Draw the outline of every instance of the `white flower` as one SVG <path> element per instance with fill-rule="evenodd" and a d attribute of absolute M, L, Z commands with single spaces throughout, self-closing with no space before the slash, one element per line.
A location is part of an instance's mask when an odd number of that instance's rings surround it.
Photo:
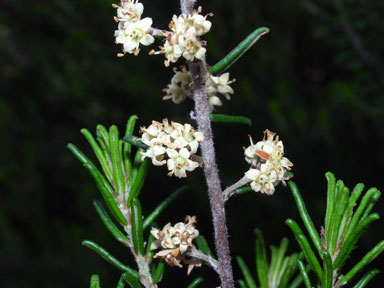
<path fill-rule="evenodd" d="M 178 43 L 176 34 L 170 33 L 167 38 L 163 47 L 162 50 L 165 55 L 167 59 L 166 67 L 167 66 L 168 66 L 170 62 L 174 63 L 182 56 L 183 50 Z"/>
<path fill-rule="evenodd" d="M 234 93 L 233 89 L 228 85 L 234 81 L 229 81 L 229 74 L 228 72 L 223 74 L 218 77 L 214 76 L 210 76 L 207 81 L 207 86 L 212 86 L 218 92 L 223 95 L 229 100 L 230 100 L 230 94 Z"/>
<path fill-rule="evenodd" d="M 262 164 L 259 171 L 259 169 L 252 169 L 248 170 L 245 174 L 246 178 L 253 182 L 251 182 L 251 187 L 255 192 L 259 192 L 264 193 L 268 195 L 273 195 L 275 190 L 274 185 L 277 180 L 277 175 L 274 169 L 270 169 L 272 168 L 267 164 Z"/>
<path fill-rule="evenodd" d="M 164 100 L 172 99 L 174 103 L 178 104 L 184 101 L 190 95 L 191 91 L 191 86 L 192 80 L 190 72 L 186 70 L 186 69 L 183 65 L 180 72 L 176 69 L 173 69 L 175 73 L 171 80 L 171 83 L 166 86 L 168 87 L 162 90 L 167 94 L 163 97 L 163 101 Z M 222 102 L 218 96 L 220 94 L 225 96 L 230 101 L 230 94 L 234 93 L 233 89 L 228 85 L 234 82 L 235 80 L 229 81 L 229 73 L 225 73 L 218 77 L 211 76 L 207 79 L 206 84 L 206 90 L 209 97 L 208 103 L 211 111 L 213 111 L 216 106 L 222 106 Z"/>
<path fill-rule="evenodd" d="M 183 42 L 182 40 L 181 45 L 184 51 L 182 55 L 188 61 L 194 61 L 195 58 L 202 60 L 205 56 L 206 50 L 201 44 L 199 41 L 193 39 L 189 39 L 184 41 Z"/>
<path fill-rule="evenodd" d="M 209 32 L 212 25 L 212 24 L 210 21 L 206 20 L 207 16 L 203 16 L 199 14 L 195 13 L 194 13 L 191 18 L 191 19 L 193 22 L 193 24 L 192 24 L 195 29 L 195 32 L 197 36 L 200 36 L 205 34 Z"/>
<path fill-rule="evenodd" d="M 198 163 L 189 159 L 191 155 L 189 151 L 185 148 L 181 148 L 179 152 L 174 149 L 169 149 L 169 147 L 166 151 L 168 156 L 170 159 L 167 160 L 167 166 L 169 171 L 168 176 L 172 176 L 173 174 L 177 177 L 179 178 L 183 178 L 187 177 L 186 172 L 187 171 L 191 171 L 195 170 L 198 166 Z"/>
<path fill-rule="evenodd" d="M 123 44 L 123 52 L 138 55 L 139 51 L 139 44 L 147 46 L 154 42 L 154 37 L 148 33 L 149 30 L 152 24 L 152 19 L 147 17 L 139 21 L 132 23 L 128 23 L 124 29 L 125 30 L 119 30 L 115 31 L 116 41 L 117 44 Z"/>
<path fill-rule="evenodd" d="M 145 152 L 142 152 L 141 157 L 142 162 L 146 158 L 151 158 L 153 165 L 160 166 L 167 164 L 169 171 L 168 176 L 174 175 L 180 178 L 186 177 L 186 171 L 193 171 L 202 161 L 200 156 L 195 155 L 199 146 L 199 142 L 205 141 L 202 133 L 194 130 L 194 128 L 189 124 L 182 124 L 171 121 L 171 124 L 167 119 L 163 119 L 162 123 L 155 121 L 147 128 L 143 127 L 139 128 L 142 135 L 141 141 L 148 146 Z"/>
<path fill-rule="evenodd" d="M 167 162 L 164 160 L 164 155 L 166 151 L 166 150 L 162 145 L 161 143 L 150 145 L 146 151 L 141 153 L 141 159 L 142 161 L 147 157 L 151 158 L 153 165 L 157 166 L 161 166 L 165 164 Z"/>
<path fill-rule="evenodd" d="M 189 151 L 190 149 L 191 153 L 196 153 L 199 146 L 199 142 L 200 142 L 204 141 L 204 136 L 201 132 L 195 131 L 191 125 L 189 124 L 184 124 L 184 126 L 181 132 L 182 133 L 181 137 L 178 137 L 175 141 L 175 142 L 180 141 L 180 145 L 182 145 L 182 147 L 189 146 Z"/>
<path fill-rule="evenodd" d="M 159 52 L 151 51 L 150 54 L 165 54 L 166 59 L 165 62 L 165 66 L 169 66 L 170 63 L 174 63 L 182 56 L 188 61 L 193 61 L 197 59 L 201 60 L 205 57 L 206 51 L 202 44 L 203 42 L 198 38 L 210 30 L 212 23 L 206 19 L 210 14 L 204 16 L 200 15 L 201 9 L 199 9 L 191 15 L 187 15 L 183 14 L 178 16 L 174 15 L 169 25 L 171 31 L 167 36 L 166 40 L 163 47 L 162 46 Z"/>
<path fill-rule="evenodd" d="M 185 67 L 182 67 L 181 71 L 174 70 L 175 73 L 171 80 L 171 83 L 164 89 L 162 90 L 167 93 L 166 94 L 163 98 L 163 100 L 167 100 L 171 98 L 174 103 L 178 104 L 185 100 L 190 92 L 191 89 L 190 86 L 192 80 L 191 78 L 191 74 L 187 71 Z"/>
<path fill-rule="evenodd" d="M 164 250 L 159 252 L 155 256 L 155 258 L 159 257 L 167 259 L 172 261 L 170 264 L 178 265 L 173 261 L 176 259 L 167 256 L 170 255 L 174 257 L 178 260 L 182 259 L 180 254 L 184 254 L 189 249 L 193 246 L 192 241 L 199 236 L 199 231 L 195 227 L 196 217 L 186 216 L 185 222 L 178 222 L 173 226 L 169 223 L 161 230 L 152 227 L 151 233 L 156 239 L 152 244 L 150 248 L 153 250 L 160 248 Z"/>
<path fill-rule="evenodd" d="M 284 149 L 282 141 L 280 141 L 278 136 L 274 133 L 265 129 L 263 141 L 259 141 L 254 145 L 251 136 L 249 136 L 251 145 L 244 149 L 245 160 L 251 165 L 251 169 L 245 173 L 245 177 L 251 182 L 252 189 L 257 192 L 260 191 L 269 195 L 274 194 L 274 187 L 278 185 L 281 181 L 285 186 L 285 180 L 287 180 L 291 177 L 285 175 L 293 164 L 284 156 Z"/>
<path fill-rule="evenodd" d="M 112 6 L 117 9 L 117 16 L 115 19 L 116 21 L 129 22 L 131 23 L 139 21 L 144 10 L 144 7 L 142 3 L 140 3 L 136 0 L 121 0 L 120 5 L 113 4 Z"/>

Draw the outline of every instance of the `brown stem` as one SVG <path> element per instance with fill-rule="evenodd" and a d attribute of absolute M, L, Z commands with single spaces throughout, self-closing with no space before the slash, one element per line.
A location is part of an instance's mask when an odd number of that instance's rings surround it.
<path fill-rule="evenodd" d="M 195 105 L 196 120 L 198 125 L 198 129 L 202 132 L 205 138 L 201 145 L 202 156 L 204 161 L 204 171 L 207 184 L 210 203 L 213 220 L 215 243 L 219 263 L 218 270 L 222 288 L 234 288 L 233 276 L 228 238 L 226 219 L 224 195 L 222 191 L 216 163 L 214 144 L 212 134 L 208 96 L 206 90 L 205 83 L 208 73 L 206 62 L 204 60 L 196 62 L 189 62 L 189 66 L 192 79 L 192 88 Z M 181 9 L 183 14 L 192 14 L 195 0 L 181 0 Z"/>

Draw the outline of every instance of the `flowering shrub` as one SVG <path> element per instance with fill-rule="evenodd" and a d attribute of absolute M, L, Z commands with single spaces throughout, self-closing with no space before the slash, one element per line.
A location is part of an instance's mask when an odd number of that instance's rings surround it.
<path fill-rule="evenodd" d="M 250 136 L 250 146 L 244 149 L 244 157 L 250 168 L 239 181 L 222 190 L 216 161 L 211 122 L 215 122 L 250 125 L 251 121 L 247 117 L 212 113 L 222 105 L 219 94 L 229 100 L 234 92 L 228 69 L 269 30 L 265 28 L 256 29 L 226 56 L 212 67 L 206 63 L 207 42 L 200 38 L 209 32 L 212 24 L 207 18 L 214 14 L 201 15 L 202 9 L 193 10 L 195 0 L 181 0 L 181 14 L 172 16 L 168 31 L 152 28 L 153 18 L 142 18 L 145 6 L 136 0 L 121 0 L 120 5 L 113 5 L 117 10 L 118 30 L 115 31 L 116 43 L 123 45 L 123 52 L 117 55 L 132 54 L 139 55 L 141 45 L 147 46 L 161 40 L 160 51 L 150 50 L 149 55 L 165 54 L 165 67 L 180 61 L 187 61 L 175 73 L 165 91 L 164 100 L 170 99 L 178 104 L 191 97 L 196 107 L 190 117 L 197 123 L 197 131 L 188 123 L 182 124 L 165 119 L 161 122 L 154 121 L 147 127 L 143 126 L 137 133 L 135 127 L 138 116 L 131 116 L 127 123 L 125 135 L 121 137 L 116 126 L 112 125 L 108 130 L 99 124 L 96 131 L 96 140 L 86 128 L 82 131 L 95 153 L 101 167 L 102 173 L 73 143 L 67 146 L 84 165 L 93 177 L 114 220 L 109 215 L 100 202 L 95 202 L 95 207 L 105 226 L 117 240 L 126 246 L 135 260 L 137 269 L 126 266 L 93 241 L 83 241 L 84 245 L 95 251 L 123 271 L 118 286 L 155 288 L 161 280 L 166 265 L 182 268 L 182 264 L 188 265 L 187 275 L 195 268 L 205 264 L 217 272 L 222 288 L 235 288 L 226 221 L 225 203 L 230 197 L 252 191 L 273 195 L 281 182 L 284 187 L 293 174 L 289 171 L 293 165 L 285 156 L 283 143 L 275 133 L 265 129 L 263 140 L 254 143 Z M 384 251 L 384 241 L 380 242 L 345 275 L 339 273 L 363 232 L 379 216 L 375 213 L 370 213 L 381 194 L 375 187 L 366 192 L 356 210 L 354 208 L 363 190 L 362 184 L 358 184 L 352 192 L 340 180 L 336 181 L 334 175 L 328 172 L 327 206 L 324 228 L 318 233 L 306 209 L 301 195 L 293 182 L 288 183 L 304 224 L 318 255 L 312 249 L 308 240 L 296 222 L 289 218 L 286 222 L 294 234 L 302 252 L 285 257 L 288 241 L 284 238 L 279 248 L 272 247 L 271 262 L 267 260 L 264 241 L 260 231 L 256 229 L 256 263 L 257 279 L 261 287 L 297 287 L 302 284 L 307 288 L 313 287 L 308 273 L 312 270 L 320 286 L 326 288 L 345 286 L 360 271 Z M 167 165 L 168 175 L 184 178 L 198 167 L 202 168 L 206 181 L 214 229 L 215 255 L 206 240 L 196 228 L 196 217 L 187 216 L 184 221 L 172 226 L 169 222 L 162 228 L 156 227 L 155 220 L 172 201 L 188 188 L 184 186 L 171 194 L 150 213 L 144 217 L 139 198 L 150 164 L 157 166 Z M 237 261 L 244 278 L 237 283 L 242 287 L 256 288 L 256 282 L 242 258 L 237 256 Z M 363 287 L 378 271 L 372 270 L 362 277 L 354 287 Z M 99 287 L 98 275 L 91 277 L 91 287 Z M 187 287 L 197 287 L 203 279 L 198 277 Z M 144 231 L 152 226 L 150 233 Z M 201 156 L 196 155 L 200 147 Z M 134 136 L 141 132 L 141 137 Z"/>

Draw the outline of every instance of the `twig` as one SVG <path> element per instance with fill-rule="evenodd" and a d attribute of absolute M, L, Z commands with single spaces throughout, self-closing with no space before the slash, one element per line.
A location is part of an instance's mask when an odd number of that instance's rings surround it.
<path fill-rule="evenodd" d="M 249 179 L 244 176 L 243 178 L 242 178 L 237 182 L 230 186 L 225 189 L 223 193 L 224 195 L 224 200 L 226 201 L 232 196 L 235 194 L 235 190 L 249 183 L 250 181 Z"/>
<path fill-rule="evenodd" d="M 211 267 L 219 274 L 218 267 L 218 261 L 212 257 L 203 253 L 199 250 L 194 247 L 193 246 L 189 253 L 189 256 L 199 259 L 205 262 Z"/>
<path fill-rule="evenodd" d="M 208 74 L 207 66 L 205 60 L 197 62 L 189 62 L 190 71 L 192 78 L 192 88 L 194 96 L 196 119 L 198 125 L 198 129 L 202 132 L 205 138 L 201 145 L 202 156 L 204 160 L 204 171 L 207 184 L 210 203 L 213 220 L 215 245 L 219 263 L 218 270 L 222 288 L 234 288 L 234 283 L 228 239 L 227 225 L 226 222 L 225 203 L 222 191 L 216 162 L 214 144 L 212 137 L 212 133 L 208 97 L 205 86 L 205 81 Z M 195 0 L 181 0 L 181 9 L 183 14 L 192 14 Z"/>

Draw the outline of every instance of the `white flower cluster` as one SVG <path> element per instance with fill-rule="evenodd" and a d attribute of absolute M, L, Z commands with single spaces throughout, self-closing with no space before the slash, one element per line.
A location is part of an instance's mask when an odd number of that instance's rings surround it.
<path fill-rule="evenodd" d="M 186 252 L 188 252 L 193 247 L 192 241 L 199 236 L 199 231 L 195 227 L 196 217 L 186 216 L 184 223 L 182 222 L 177 223 L 173 226 L 169 223 L 164 226 L 162 230 L 152 228 L 151 233 L 156 239 L 151 245 L 151 250 L 159 249 L 160 247 L 161 251 L 155 254 L 153 258 L 163 258 L 169 265 L 173 266 L 182 267 L 180 263 L 181 261 L 187 264 L 194 266 L 201 266 L 201 261 L 191 261 L 184 258 Z"/>
<path fill-rule="evenodd" d="M 273 195 L 276 187 L 281 181 L 285 186 L 285 180 L 287 180 L 291 177 L 286 176 L 286 172 L 294 165 L 284 156 L 284 147 L 282 141 L 279 141 L 279 137 L 274 133 L 265 129 L 263 141 L 259 141 L 254 145 L 251 136 L 250 139 L 251 145 L 247 148 L 246 148 L 244 153 L 246 161 L 251 164 L 251 168 L 245 173 L 245 177 L 251 182 L 252 189 L 256 192 L 266 193 L 268 195 Z"/>
<path fill-rule="evenodd" d="M 210 14 L 203 16 L 201 14 L 201 6 L 200 8 L 191 15 L 187 15 L 183 14 L 179 16 L 174 15 L 169 25 L 171 32 L 167 34 L 166 40 L 160 51 L 156 52 L 153 51 L 152 54 L 164 54 L 167 59 L 165 62 L 165 66 L 169 66 L 170 62 L 174 63 L 182 56 L 188 61 L 194 61 L 195 58 L 200 60 L 204 58 L 206 51 L 201 42 L 199 37 L 205 34 L 210 30 L 212 23 L 206 19 Z"/>
<path fill-rule="evenodd" d="M 142 160 L 147 157 L 152 159 L 152 163 L 157 166 L 167 165 L 169 171 L 168 176 L 172 176 L 173 174 L 177 177 L 182 178 L 187 177 L 186 171 L 192 171 L 196 169 L 201 161 L 200 157 L 194 154 L 197 152 L 199 146 L 199 142 L 204 141 L 203 133 L 195 131 L 193 127 L 189 124 L 184 124 L 184 125 L 171 121 L 170 124 L 166 118 L 161 123 L 154 120 L 148 128 L 142 127 L 139 129 L 142 134 L 141 141 L 149 147 L 142 155 Z M 164 160 L 167 155 L 168 159 Z"/>
<path fill-rule="evenodd" d="M 154 37 L 150 33 L 150 29 L 152 25 L 152 19 L 148 17 L 141 19 L 141 16 L 144 10 L 143 4 L 138 2 L 138 0 L 121 0 L 120 5 L 113 4 L 113 7 L 117 9 L 117 16 L 114 17 L 115 21 L 118 22 L 118 30 L 115 30 L 116 44 L 123 44 L 123 53 L 119 53 L 118 56 L 122 56 L 126 53 L 132 54 L 132 53 L 136 56 L 140 53 L 139 45 L 141 44 L 147 46 L 154 42 Z"/>
<path fill-rule="evenodd" d="M 175 75 L 171 78 L 171 83 L 166 86 L 168 87 L 162 90 L 167 94 L 163 97 L 163 101 L 164 100 L 172 99 L 174 103 L 178 104 L 185 100 L 189 96 L 191 92 L 191 86 L 192 80 L 190 72 L 186 70 L 186 69 L 183 65 L 180 71 L 174 68 Z M 211 75 L 206 82 L 206 90 L 209 97 L 209 105 L 212 112 L 215 106 L 221 106 L 222 103 L 218 95 L 222 95 L 228 100 L 230 100 L 231 96 L 234 92 L 230 85 L 234 80 L 229 81 L 229 74 L 228 72 L 219 76 L 215 76 Z"/>

